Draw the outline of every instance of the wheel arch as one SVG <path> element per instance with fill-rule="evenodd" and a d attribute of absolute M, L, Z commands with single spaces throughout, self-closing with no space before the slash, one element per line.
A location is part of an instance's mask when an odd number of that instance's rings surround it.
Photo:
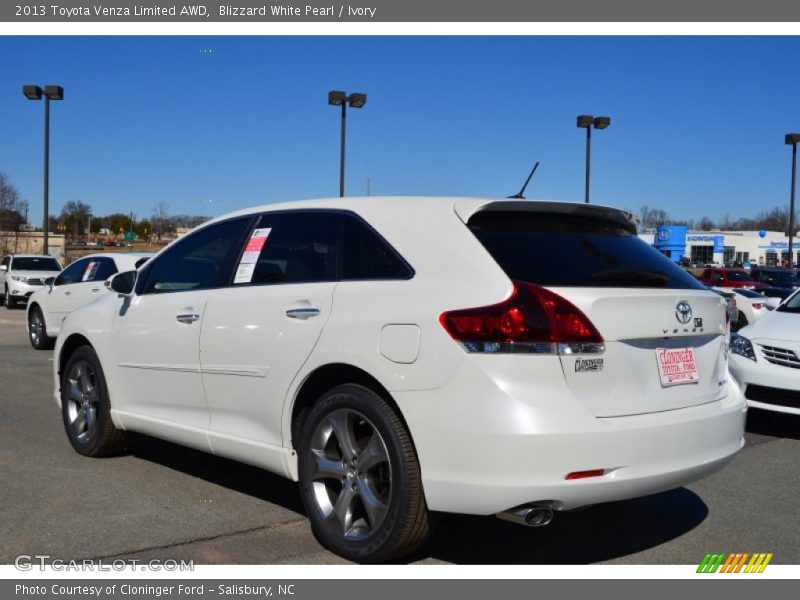
<path fill-rule="evenodd" d="M 67 337 L 61 347 L 58 359 L 58 370 L 59 376 L 61 375 L 67 362 L 76 349 L 82 346 L 87 345 L 92 348 L 94 348 L 90 341 L 85 337 L 78 333 L 74 333 Z"/>
<path fill-rule="evenodd" d="M 329 363 L 316 368 L 308 374 L 298 388 L 291 403 L 290 430 L 290 447 L 295 449 L 295 443 L 304 418 L 308 411 L 323 393 L 339 385 L 348 384 L 361 385 L 377 394 L 392 407 L 406 428 L 413 444 L 413 433 L 410 429 L 401 409 L 385 386 L 377 379 L 366 371 L 353 365 L 345 363 Z"/>

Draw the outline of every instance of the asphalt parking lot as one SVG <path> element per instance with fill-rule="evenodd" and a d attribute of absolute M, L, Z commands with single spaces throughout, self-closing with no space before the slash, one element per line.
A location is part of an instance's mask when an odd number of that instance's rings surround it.
<path fill-rule="evenodd" d="M 72 450 L 63 432 L 60 413 L 52 398 L 51 352 L 35 352 L 29 345 L 24 328 L 25 311 L 0 309 L 0 483 L 4 519 L 0 519 L 0 563 L 12 563 L 17 554 L 46 554 L 55 559 L 113 558 L 194 560 L 198 564 L 340 563 L 344 560 L 322 549 L 313 538 L 303 512 L 295 484 L 261 470 L 149 438 L 135 437 L 125 455 L 102 459 L 82 458 Z M 708 551 L 774 552 L 773 564 L 800 564 L 800 539 L 797 522 L 800 465 L 800 417 L 750 411 L 746 447 L 724 470 L 694 485 L 645 498 L 595 507 L 556 517 L 550 526 L 538 529 L 521 527 L 489 517 L 443 515 L 431 540 L 410 561 L 473 564 L 573 564 L 596 563 L 643 564 L 697 564 Z"/>

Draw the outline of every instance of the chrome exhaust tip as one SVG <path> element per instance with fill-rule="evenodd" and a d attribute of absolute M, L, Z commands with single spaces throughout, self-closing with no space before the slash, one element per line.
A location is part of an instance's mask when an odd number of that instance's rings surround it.
<path fill-rule="evenodd" d="M 554 512 L 549 506 L 533 505 L 526 505 L 496 514 L 498 518 L 517 524 L 532 527 L 540 527 L 548 525 L 552 520 L 554 516 Z"/>

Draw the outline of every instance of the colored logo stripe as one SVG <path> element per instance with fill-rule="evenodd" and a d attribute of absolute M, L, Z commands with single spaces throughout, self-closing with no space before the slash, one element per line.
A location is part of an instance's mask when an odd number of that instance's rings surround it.
<path fill-rule="evenodd" d="M 750 553 L 707 553 L 699 565 L 696 571 L 698 573 L 763 573 L 766 567 L 770 562 L 773 557 L 773 553 L 755 553 L 751 555 Z"/>

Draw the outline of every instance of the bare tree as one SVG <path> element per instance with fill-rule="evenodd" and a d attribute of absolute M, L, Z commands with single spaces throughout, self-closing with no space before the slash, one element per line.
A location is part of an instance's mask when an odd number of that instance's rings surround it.
<path fill-rule="evenodd" d="M 27 212 L 24 200 L 21 199 L 17 189 L 10 181 L 6 174 L 0 172 L 0 247 L 3 253 L 14 248 L 20 224 L 25 223 L 25 218 L 23 215 Z"/>
<path fill-rule="evenodd" d="M 697 228 L 702 231 L 710 231 L 716 229 L 716 225 L 713 220 L 706 216 L 703 216 L 697 223 Z"/>
<path fill-rule="evenodd" d="M 88 227 L 88 220 L 92 212 L 91 206 L 79 200 L 73 200 L 67 202 L 62 209 L 59 219 L 59 223 L 65 226 L 66 232 L 73 232 L 77 236 L 81 234 L 84 228 Z"/>
<path fill-rule="evenodd" d="M 169 204 L 161 200 L 153 210 L 152 221 L 153 231 L 157 236 L 158 240 L 160 241 L 162 237 L 170 229 Z"/>

